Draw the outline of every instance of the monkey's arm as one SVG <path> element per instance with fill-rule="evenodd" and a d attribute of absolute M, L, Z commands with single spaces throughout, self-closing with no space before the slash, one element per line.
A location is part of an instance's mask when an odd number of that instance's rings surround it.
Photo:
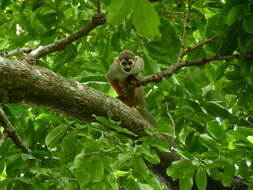
<path fill-rule="evenodd" d="M 117 80 L 109 80 L 110 84 L 114 89 L 120 98 L 121 99 L 127 99 L 127 89 L 125 88 L 121 85 L 120 84 Z"/>

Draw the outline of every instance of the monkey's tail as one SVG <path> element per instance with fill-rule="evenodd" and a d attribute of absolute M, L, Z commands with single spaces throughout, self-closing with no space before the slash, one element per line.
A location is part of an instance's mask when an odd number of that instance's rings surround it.
<path fill-rule="evenodd" d="M 137 109 L 140 114 L 148 123 L 149 124 L 153 127 L 159 126 L 158 125 L 158 123 L 152 115 L 145 107 L 143 108 L 137 107 Z"/>

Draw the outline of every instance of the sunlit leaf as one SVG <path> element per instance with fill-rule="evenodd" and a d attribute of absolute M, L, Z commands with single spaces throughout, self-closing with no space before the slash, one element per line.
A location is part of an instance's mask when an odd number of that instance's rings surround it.
<path fill-rule="evenodd" d="M 133 22 L 136 28 L 137 32 L 147 37 L 153 37 L 160 34 L 159 30 L 158 26 L 159 27 L 160 22 L 159 17 L 155 9 L 152 5 L 151 3 L 146 0 L 139 0 L 135 2 L 135 5 L 133 18 Z"/>
<path fill-rule="evenodd" d="M 110 3 L 109 9 L 108 22 L 111 24 L 120 24 L 129 14 L 132 11 L 134 2 L 132 1 L 134 0 L 119 0 L 121 1 L 115 0 L 111 0 L 111 5 Z"/>

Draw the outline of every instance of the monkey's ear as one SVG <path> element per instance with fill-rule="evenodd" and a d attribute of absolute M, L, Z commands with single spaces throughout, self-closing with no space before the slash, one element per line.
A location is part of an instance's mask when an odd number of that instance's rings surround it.
<path fill-rule="evenodd" d="M 137 56 L 135 56 L 134 59 L 135 63 L 137 61 L 139 57 Z"/>
<path fill-rule="evenodd" d="M 119 64 L 120 62 L 119 57 L 115 57 L 114 60 L 114 62 Z"/>

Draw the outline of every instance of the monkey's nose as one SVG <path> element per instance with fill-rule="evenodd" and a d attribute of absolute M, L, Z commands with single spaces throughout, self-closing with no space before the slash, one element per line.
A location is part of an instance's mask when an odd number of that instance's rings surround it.
<path fill-rule="evenodd" d="M 131 68 L 125 68 L 123 69 L 127 72 L 130 72 Z"/>

